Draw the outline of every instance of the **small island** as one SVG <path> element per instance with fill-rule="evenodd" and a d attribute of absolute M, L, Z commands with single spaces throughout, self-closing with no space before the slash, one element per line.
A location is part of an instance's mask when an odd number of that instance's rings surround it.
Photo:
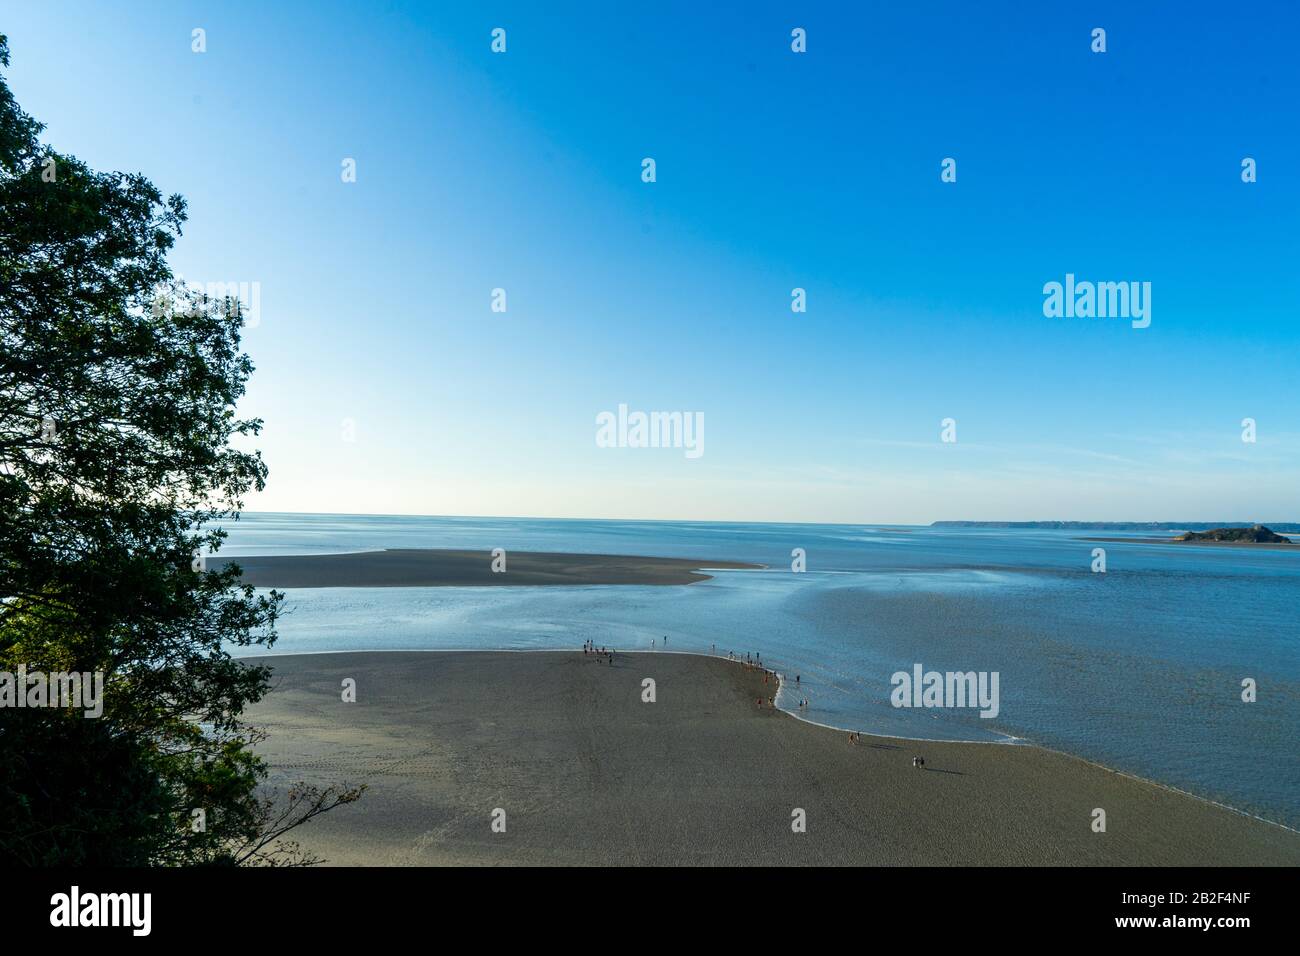
<path fill-rule="evenodd" d="M 1260 524 L 1249 528 L 1235 527 L 1218 528 L 1200 532 L 1190 531 L 1175 537 L 1174 541 L 1187 542 L 1217 542 L 1250 543 L 1291 544 L 1291 540 Z"/>
<path fill-rule="evenodd" d="M 1300 551 L 1300 545 L 1292 539 L 1276 533 L 1272 529 L 1261 524 L 1250 526 L 1224 526 L 1201 531 L 1187 530 L 1174 537 L 1153 538 L 1143 537 L 1087 537 L 1080 539 L 1086 541 L 1133 544 L 1192 545 L 1216 546 L 1230 548 L 1252 548 L 1261 550 Z"/>

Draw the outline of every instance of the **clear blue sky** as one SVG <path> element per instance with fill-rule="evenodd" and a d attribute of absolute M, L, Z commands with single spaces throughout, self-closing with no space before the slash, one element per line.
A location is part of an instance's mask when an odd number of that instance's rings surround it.
<path fill-rule="evenodd" d="M 9 3 L 0 26 L 11 40 L 10 83 L 23 107 L 48 125 L 47 140 L 100 168 L 139 171 L 190 200 L 191 221 L 172 261 L 188 281 L 258 281 L 262 315 L 245 342 L 258 367 L 245 409 L 264 418 L 270 485 L 253 510 L 925 523 L 942 518 L 1300 519 L 1300 288 L 1297 10 L 1294 4 L 1034 3 L 767 4 L 181 3 Z M 1042 285 L 1070 272 L 1082 279 L 1152 283 L 1152 326 L 1138 330 L 1122 319 L 1044 318 Z M 704 452 L 596 447 L 595 415 L 618 407 L 704 413 Z M 789 310 L 793 287 L 808 289 L 807 314 Z M 940 420 L 957 419 L 957 444 L 940 442 Z M 790 51 L 792 28 L 807 29 L 808 53 Z M 1258 160 L 1258 183 L 1241 182 L 1242 158 Z M 507 289 L 508 313 L 489 311 L 494 287 Z M 1107 29 L 1107 53 L 1090 52 L 1092 28 Z M 957 183 L 939 181 L 944 157 L 957 159 Z M 1244 417 L 1257 419 L 1258 443 L 1240 441 Z M 356 158 L 358 182 L 340 182 L 343 158 Z M 507 30 L 507 53 L 490 52 L 494 27 Z M 206 29 L 207 53 L 190 52 L 193 28 Z M 645 156 L 656 158 L 658 182 L 640 181 Z"/>

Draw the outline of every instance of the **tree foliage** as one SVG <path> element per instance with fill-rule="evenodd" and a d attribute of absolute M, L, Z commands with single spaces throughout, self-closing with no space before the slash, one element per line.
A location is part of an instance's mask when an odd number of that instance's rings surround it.
<path fill-rule="evenodd" d="M 231 650 L 272 643 L 281 596 L 240 585 L 237 565 L 207 572 L 193 560 L 221 547 L 220 521 L 236 520 L 246 493 L 263 488 L 267 472 L 259 453 L 236 448 L 259 433 L 261 421 L 239 417 L 236 407 L 253 367 L 239 346 L 243 319 L 237 301 L 193 295 L 175 280 L 166 258 L 187 217 L 181 196 L 164 197 L 143 175 L 98 171 L 41 143 L 42 126 L 21 110 L 0 75 L 0 670 L 101 672 L 106 676 L 103 717 L 89 720 L 78 711 L 0 708 L 0 861 L 35 865 L 302 862 L 277 838 L 293 826 L 360 793 L 296 789 L 286 810 L 258 796 L 267 769 L 251 749 L 259 737 L 242 716 L 269 688 L 269 670 L 232 659 Z M 0 36 L 0 67 L 9 64 L 7 42 Z M 196 828 L 194 810 L 204 810 L 205 826 Z"/>

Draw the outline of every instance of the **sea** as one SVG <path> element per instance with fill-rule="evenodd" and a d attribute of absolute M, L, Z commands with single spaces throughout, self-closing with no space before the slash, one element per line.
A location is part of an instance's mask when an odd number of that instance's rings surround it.
<path fill-rule="evenodd" d="M 1141 542 L 1153 533 L 952 527 L 246 513 L 224 527 L 229 535 L 221 556 L 315 554 L 410 548 L 493 549 L 646 555 L 755 563 L 763 570 L 718 570 L 710 580 L 686 586 L 576 586 L 464 588 L 334 588 L 289 590 L 271 653 L 415 649 L 578 649 L 585 641 L 622 650 L 754 655 L 786 678 L 778 705 L 800 717 L 837 728 L 917 739 L 1050 747 L 1300 829 L 1300 552 Z M 998 674 L 997 716 L 981 717 L 978 708 L 895 707 L 895 676 L 919 667 L 924 671 Z M 1105 571 L 1098 571 L 1097 548 L 1105 549 Z M 796 550 L 803 554 L 804 571 L 794 571 Z"/>

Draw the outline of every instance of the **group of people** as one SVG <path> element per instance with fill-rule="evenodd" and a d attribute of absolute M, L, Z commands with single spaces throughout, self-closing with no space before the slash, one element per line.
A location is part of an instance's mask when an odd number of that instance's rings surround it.
<path fill-rule="evenodd" d="M 912 758 L 912 765 L 914 768 L 925 769 L 925 759 L 918 755 Z M 861 740 L 861 734 L 857 732 L 850 732 L 847 734 L 849 743 L 855 745 Z"/>
<path fill-rule="evenodd" d="M 777 672 L 767 669 L 755 660 L 751 659 L 747 659 L 745 663 L 746 668 L 751 670 L 756 669 L 762 670 L 764 684 L 777 683 L 779 688 L 780 678 Z M 772 708 L 775 708 L 775 695 L 771 695 L 767 701 L 767 705 Z M 757 698 L 757 703 L 761 707 L 763 702 L 761 698 Z"/>
<path fill-rule="evenodd" d="M 615 652 L 613 648 L 607 648 L 603 646 L 596 647 L 593 641 L 587 640 L 583 645 L 583 651 L 584 655 L 594 655 L 598 664 L 605 660 L 612 665 L 613 657 Z"/>

